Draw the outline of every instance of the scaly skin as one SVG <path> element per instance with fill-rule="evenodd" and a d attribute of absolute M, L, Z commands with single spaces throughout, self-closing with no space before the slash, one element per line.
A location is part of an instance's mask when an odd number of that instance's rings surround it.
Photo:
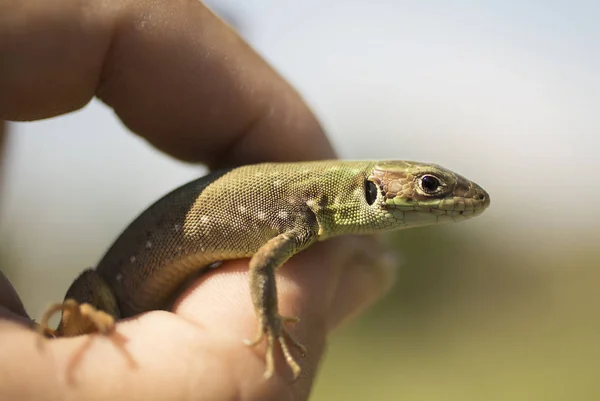
<path fill-rule="evenodd" d="M 287 362 L 296 378 L 301 370 L 288 348 L 288 343 L 305 352 L 304 347 L 291 337 L 284 322 L 296 322 L 296 318 L 279 316 L 274 271 L 288 259 L 317 241 L 344 234 L 371 234 L 392 230 L 462 220 L 479 214 L 491 203 L 488 194 L 476 184 L 457 174 L 436 165 L 402 161 L 329 161 L 251 165 L 213 173 L 180 187 L 158 201 L 139 216 L 118 238 L 95 269 L 86 270 L 72 284 L 63 303 L 51 306 L 43 318 L 41 326 L 46 334 L 54 336 L 73 336 L 97 331 L 108 332 L 114 327 L 115 320 L 135 315 L 145 311 L 165 308 L 187 279 L 213 263 L 224 260 L 250 257 L 250 291 L 259 324 L 256 339 L 246 342 L 252 346 L 267 338 L 267 348 L 265 377 L 270 377 L 274 370 L 273 358 L 276 340 L 280 345 Z M 47 319 L 58 310 L 64 311 L 57 331 L 47 328 Z"/>

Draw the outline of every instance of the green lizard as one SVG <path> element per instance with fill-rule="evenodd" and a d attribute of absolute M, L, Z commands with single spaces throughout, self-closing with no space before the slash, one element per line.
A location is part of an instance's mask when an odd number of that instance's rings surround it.
<path fill-rule="evenodd" d="M 63 303 L 53 305 L 42 318 L 40 327 L 48 336 L 73 336 L 98 331 L 106 333 L 114 327 L 116 320 L 151 310 L 163 309 L 188 278 L 218 261 L 250 257 L 250 293 L 259 322 L 257 337 L 246 344 L 252 346 L 267 338 L 265 378 L 273 375 L 275 342 L 279 343 L 287 363 L 296 378 L 301 370 L 287 345 L 293 345 L 304 354 L 305 348 L 291 336 L 284 324 L 298 319 L 279 315 L 274 271 L 291 257 L 317 241 L 344 234 L 369 234 L 404 228 L 461 220 L 478 215 L 490 204 L 490 197 L 481 187 L 459 175 L 436 165 L 402 161 L 331 161 L 256 164 L 215 172 L 176 189 L 149 207 L 121 234 L 95 269 L 86 270 L 71 284 Z M 62 310 L 61 322 L 55 331 L 47 327 L 48 318 Z"/>

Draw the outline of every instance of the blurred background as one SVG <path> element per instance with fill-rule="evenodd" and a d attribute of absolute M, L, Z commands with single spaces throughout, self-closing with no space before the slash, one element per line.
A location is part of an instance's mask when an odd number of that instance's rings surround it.
<path fill-rule="evenodd" d="M 432 161 L 454 169 L 481 184 L 492 196 L 492 206 L 484 215 L 466 223 L 408 230 L 391 236 L 390 244 L 401 252 L 403 263 L 394 291 L 365 315 L 335 333 L 311 399 L 320 400 L 600 400 L 600 183 L 600 3 L 596 1 L 406 1 L 306 0 L 302 1 L 214 0 L 208 4 L 234 27 L 299 90 L 323 123 L 342 158 L 396 158 Z M 0 264 L 23 298 L 28 311 L 36 318 L 49 302 L 61 299 L 71 281 L 83 268 L 93 265 L 130 220 L 160 195 L 204 172 L 200 167 L 182 164 L 154 150 L 136 136 L 127 133 L 109 109 L 97 101 L 78 112 L 41 122 L 12 124 L 9 128 L 0 217 Z"/>

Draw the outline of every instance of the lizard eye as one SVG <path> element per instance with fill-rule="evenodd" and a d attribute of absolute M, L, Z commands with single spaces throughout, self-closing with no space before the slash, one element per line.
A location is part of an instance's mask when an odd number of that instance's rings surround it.
<path fill-rule="evenodd" d="M 377 188 L 376 184 L 371 181 L 367 180 L 365 182 L 365 198 L 369 206 L 370 205 L 371 205 L 376 201 L 377 197 Z"/>
<path fill-rule="evenodd" d="M 420 186 L 423 191 L 428 194 L 433 194 L 437 192 L 442 185 L 440 182 L 440 180 L 436 177 L 432 175 L 425 175 L 420 178 Z"/>

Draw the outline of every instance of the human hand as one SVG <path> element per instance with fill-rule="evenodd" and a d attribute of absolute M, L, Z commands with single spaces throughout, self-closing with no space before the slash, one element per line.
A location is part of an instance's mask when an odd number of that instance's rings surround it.
<path fill-rule="evenodd" d="M 108 104 L 131 130 L 165 152 L 182 159 L 207 163 L 210 167 L 258 162 L 332 158 L 334 152 L 312 114 L 294 90 L 200 2 L 187 0 L 164 2 L 136 1 L 106 2 L 80 2 L 73 0 L 15 2 L 0 0 L 0 120 L 30 120 L 49 117 L 79 109 L 95 95 Z M 282 314 L 299 316 L 302 321 L 293 327 L 295 335 L 309 350 L 308 357 L 300 361 L 304 373 L 294 384 L 283 360 L 277 361 L 275 378 L 263 381 L 264 347 L 248 348 L 241 341 L 254 335 L 257 323 L 250 301 L 247 279 L 247 261 L 233 261 L 202 277 L 180 298 L 171 313 L 156 311 L 118 323 L 116 333 L 108 337 L 84 336 L 49 341 L 41 349 L 22 305 L 7 280 L 0 280 L 0 399 L 60 399 L 69 398 L 169 400 L 186 399 L 286 400 L 307 398 L 329 331 L 376 299 L 390 286 L 392 272 L 369 264 L 372 245 L 367 239 L 343 238 L 314 246 L 291 259 L 278 273 L 278 292 Z"/>

